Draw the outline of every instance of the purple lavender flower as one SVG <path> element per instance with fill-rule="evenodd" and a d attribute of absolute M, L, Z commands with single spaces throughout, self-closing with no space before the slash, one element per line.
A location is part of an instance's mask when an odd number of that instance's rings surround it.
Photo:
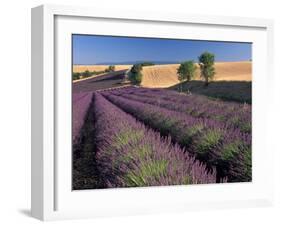
<path fill-rule="evenodd" d="M 150 104 L 130 99 L 132 93 L 141 92 L 146 92 L 141 88 L 128 88 L 107 92 L 102 93 L 106 98 L 126 112 L 131 114 L 146 125 L 160 132 L 162 136 L 171 136 L 173 142 L 177 142 L 195 157 L 206 164 L 209 169 L 213 168 L 217 168 L 217 181 L 223 180 L 224 177 L 228 177 L 228 180 L 235 182 L 251 181 L 251 141 L 251 135 L 248 133 L 244 133 L 239 129 L 234 126 L 230 126 L 223 122 L 207 117 L 197 117 L 191 114 L 187 114 L 180 111 L 179 112 L 161 107 L 154 103 Z M 148 92 L 154 92 L 154 96 L 160 95 L 162 91 L 152 89 Z"/>
<path fill-rule="evenodd" d="M 147 128 L 133 117 L 111 103 L 98 93 L 94 94 L 94 115 L 96 120 L 94 125 L 95 129 L 97 151 L 96 158 L 100 175 L 103 179 L 107 187 L 155 186 L 160 185 L 178 185 L 183 184 L 216 183 L 216 173 L 214 169 L 206 170 L 205 166 L 191 157 L 181 148 L 176 144 L 172 144 L 170 136 L 162 138 L 159 133 Z"/>
<path fill-rule="evenodd" d="M 72 124 L 73 122 L 72 129 L 72 137 L 73 145 L 77 144 L 79 142 L 80 136 L 80 131 L 84 123 L 85 117 L 86 115 L 92 99 L 92 92 L 83 92 L 85 93 L 80 92 L 82 93 L 77 93 L 73 94 L 73 98 L 72 103 L 73 103 L 72 108 Z"/>

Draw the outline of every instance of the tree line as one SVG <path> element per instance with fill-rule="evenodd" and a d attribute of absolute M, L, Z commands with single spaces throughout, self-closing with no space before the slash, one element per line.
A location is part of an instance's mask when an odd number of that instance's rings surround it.
<path fill-rule="evenodd" d="M 104 70 L 100 71 L 91 71 L 87 70 L 83 72 L 73 72 L 72 75 L 72 79 L 74 80 L 83 79 L 81 78 L 86 78 L 90 77 L 94 75 L 97 75 L 105 73 L 113 72 L 115 71 L 115 67 L 114 65 L 110 65 L 109 67 Z"/>
<path fill-rule="evenodd" d="M 215 64 L 215 55 L 211 53 L 207 52 L 203 52 L 198 58 L 198 62 L 200 69 L 200 77 L 205 80 L 205 84 L 207 87 L 211 80 L 213 80 L 215 73 L 214 62 Z M 194 61 L 186 61 L 181 63 L 177 71 L 178 75 L 178 78 L 181 83 L 180 86 L 181 92 L 182 90 L 182 82 L 185 81 L 190 81 L 194 78 L 197 67 Z"/>
<path fill-rule="evenodd" d="M 207 52 L 203 52 L 198 58 L 198 62 L 200 69 L 200 76 L 205 82 L 206 87 L 213 79 L 215 74 L 214 62 L 215 64 L 215 55 L 211 53 Z M 181 83 L 180 86 L 180 91 L 182 91 L 182 83 L 185 81 L 190 81 L 194 78 L 197 67 L 193 60 L 189 60 L 191 61 L 186 61 L 182 62 L 177 70 L 178 78 Z M 154 64 L 149 62 L 145 62 L 141 64 L 134 64 L 131 69 L 129 73 L 128 78 L 133 84 L 138 85 L 141 83 L 142 79 L 142 68 L 143 66 L 147 66 L 154 65 Z"/>

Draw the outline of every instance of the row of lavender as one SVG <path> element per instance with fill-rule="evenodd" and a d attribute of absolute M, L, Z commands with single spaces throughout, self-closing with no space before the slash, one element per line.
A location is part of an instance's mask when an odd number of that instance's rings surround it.
<path fill-rule="evenodd" d="M 227 177 L 229 181 L 234 182 L 251 181 L 251 133 L 243 133 L 240 129 L 230 128 L 224 123 L 217 120 L 213 120 L 207 117 L 195 117 L 185 113 L 173 111 L 159 106 L 129 99 L 134 89 L 138 90 L 140 88 L 131 88 L 127 89 L 122 89 L 114 91 L 102 92 L 106 98 L 126 112 L 131 114 L 148 126 L 158 131 L 165 136 L 170 136 L 174 142 L 178 143 L 194 156 L 202 162 L 206 163 L 208 168 L 216 168 L 217 172 L 217 181 Z M 197 105 L 198 103 L 194 101 L 193 105 Z M 157 95 L 158 91 L 153 94 Z M 124 94 L 128 91 L 128 95 Z M 204 105 L 203 101 L 200 105 Z"/>
<path fill-rule="evenodd" d="M 247 104 L 241 104 L 228 102 L 228 103 L 221 101 L 215 101 L 199 95 L 180 95 L 174 91 L 170 91 L 159 89 L 155 89 L 137 88 L 132 87 L 125 89 L 120 89 L 113 94 L 118 95 L 122 95 L 123 97 L 138 101 L 155 105 L 172 110 L 186 113 L 186 114 L 194 116 L 194 117 L 207 118 L 221 122 L 225 123 L 229 127 L 238 128 L 242 132 L 251 133 L 251 106 Z"/>
<path fill-rule="evenodd" d="M 94 124 L 96 148 L 96 161 L 100 176 L 103 180 L 106 187 L 123 187 L 146 186 L 207 183 L 216 183 L 216 172 L 212 169 L 207 172 L 206 167 L 191 157 L 182 149 L 177 145 L 172 144 L 170 137 L 162 138 L 159 133 L 147 128 L 133 117 L 120 109 L 106 99 L 100 93 L 95 93 L 93 100 L 93 109 L 95 121 Z"/>
<path fill-rule="evenodd" d="M 92 99 L 93 93 L 91 92 L 80 92 L 82 93 L 77 93 L 73 94 L 72 101 L 72 135 L 73 145 L 77 145 L 80 141 L 80 135 L 82 126 L 83 126 L 86 115 Z"/>

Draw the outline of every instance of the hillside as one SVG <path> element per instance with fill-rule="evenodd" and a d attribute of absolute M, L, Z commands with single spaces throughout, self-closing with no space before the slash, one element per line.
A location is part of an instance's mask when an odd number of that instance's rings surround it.
<path fill-rule="evenodd" d="M 95 72 L 102 71 L 103 71 L 109 67 L 109 65 L 73 65 L 73 72 L 83 72 L 87 70 L 91 72 L 92 71 L 97 71 Z M 132 66 L 130 65 L 115 65 L 115 69 L 116 71 L 128 69 L 128 68 Z"/>
<path fill-rule="evenodd" d="M 170 64 L 168 65 L 159 65 L 143 67 L 143 80 L 141 85 L 145 87 L 156 88 L 163 88 L 173 86 L 179 83 L 178 79 L 177 70 L 180 64 Z M 252 81 L 252 63 L 248 61 L 249 62 L 219 62 L 215 64 L 215 68 L 216 72 L 215 79 L 217 81 Z M 195 80 L 200 80 L 200 71 L 198 66 L 196 73 Z"/>

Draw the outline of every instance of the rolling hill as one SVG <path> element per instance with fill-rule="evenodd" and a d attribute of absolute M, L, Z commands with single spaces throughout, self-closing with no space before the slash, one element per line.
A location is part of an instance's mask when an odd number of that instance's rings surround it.
<path fill-rule="evenodd" d="M 159 65 L 143 67 L 143 79 L 141 85 L 145 87 L 156 88 L 163 88 L 173 86 L 179 83 L 177 72 L 177 68 L 179 67 L 179 64 L 170 64 L 166 65 Z M 252 81 L 252 63 L 249 61 L 244 61 L 242 62 L 221 62 L 215 63 L 215 68 L 216 72 L 215 79 L 217 81 Z M 200 80 L 200 74 L 199 65 L 196 71 L 195 80 Z"/>

